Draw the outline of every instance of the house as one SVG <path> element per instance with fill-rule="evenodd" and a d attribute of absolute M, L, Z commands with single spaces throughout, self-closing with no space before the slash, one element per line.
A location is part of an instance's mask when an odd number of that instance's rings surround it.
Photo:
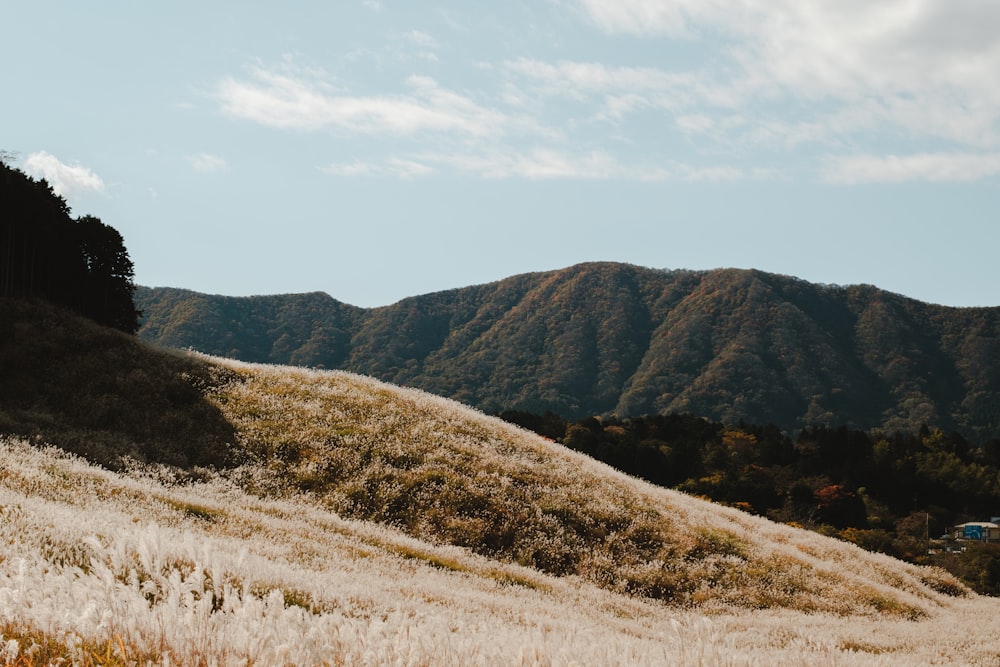
<path fill-rule="evenodd" d="M 967 522 L 953 527 L 952 532 L 953 537 L 957 540 L 988 542 L 1000 542 L 1000 524 L 993 522 Z"/>

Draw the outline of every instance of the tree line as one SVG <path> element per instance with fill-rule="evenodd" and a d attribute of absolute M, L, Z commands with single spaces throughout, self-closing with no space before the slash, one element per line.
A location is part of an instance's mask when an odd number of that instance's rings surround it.
<path fill-rule="evenodd" d="M 974 447 L 960 434 L 923 427 L 916 433 L 869 432 L 843 427 L 816 426 L 802 430 L 793 438 L 774 425 L 739 424 L 730 426 L 688 414 L 654 415 L 630 418 L 566 420 L 553 413 L 538 414 L 524 411 L 503 411 L 498 416 L 655 484 L 680 490 L 776 520 L 825 533 L 908 561 L 945 566 L 980 592 L 1000 595 L 1000 545 L 976 545 L 960 553 L 949 548 L 955 544 L 940 538 L 957 523 L 1000 516 L 1000 437 Z"/>
<path fill-rule="evenodd" d="M 0 153 L 0 296 L 41 298 L 67 307 L 101 324 L 130 333 L 137 332 L 139 315 L 132 300 L 134 268 L 119 232 L 96 217 L 88 215 L 74 218 L 66 201 L 43 179 L 36 180 L 9 164 L 10 155 Z"/>

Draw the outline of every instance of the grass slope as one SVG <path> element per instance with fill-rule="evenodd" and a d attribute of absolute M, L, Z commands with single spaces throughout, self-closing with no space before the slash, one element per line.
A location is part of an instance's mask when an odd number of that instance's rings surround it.
<path fill-rule="evenodd" d="M 206 399 L 202 391 L 222 380 L 218 368 L 189 356 L 153 348 L 119 331 L 106 328 L 41 301 L 0 298 L 0 432 L 32 436 L 111 467 L 122 466 L 125 458 L 180 466 L 223 465 L 230 462 L 235 434 L 230 424 Z"/>
<path fill-rule="evenodd" d="M 0 662 L 19 665 L 72 664 L 373 665 L 566 664 L 833 665 L 992 664 L 1000 651 L 1000 623 L 995 600 L 973 596 L 950 576 L 637 481 L 522 430 L 445 399 L 351 375 L 167 354 L 75 324 L 72 318 L 58 320 L 86 357 L 108 354 L 160 369 L 164 381 L 195 388 L 197 401 L 162 403 L 170 413 L 191 404 L 229 425 L 228 464 L 211 470 L 135 462 L 134 450 L 157 462 L 155 445 L 144 446 L 124 422 L 77 432 L 80 408 L 94 382 L 110 393 L 136 387 L 123 367 L 89 362 L 93 376 L 65 373 L 59 400 L 45 397 L 51 378 L 4 371 L 4 383 L 16 381 L 45 405 L 42 433 L 86 433 L 101 453 L 126 441 L 116 472 L 8 436 L 0 444 Z M 62 314 L 45 310 L 19 313 L 0 350 L 9 361 L 26 341 L 17 331 Z M 7 392 L 0 407 L 30 437 L 30 411 Z"/>
<path fill-rule="evenodd" d="M 239 378 L 210 394 L 236 427 L 241 446 L 253 460 L 243 485 L 267 496 L 301 492 L 341 515 L 393 525 L 420 539 L 465 547 L 483 555 L 528 566 L 556 575 L 576 575 L 608 589 L 687 606 L 780 607 L 845 614 L 886 613 L 915 618 L 925 615 L 940 591 L 961 592 L 961 588 L 947 575 L 872 556 L 839 542 L 824 543 L 822 560 L 797 531 L 627 477 L 598 462 L 448 400 L 345 373 L 249 365 L 218 360 Z"/>
<path fill-rule="evenodd" d="M 557 577 L 473 554 L 469 550 L 416 540 L 396 528 L 345 519 L 301 497 L 278 499 L 249 494 L 223 477 L 181 484 L 162 468 L 113 473 L 51 450 L 8 439 L 0 443 L 0 508 L 0 644 L 3 664 L 373 665 L 803 665 L 993 664 L 1000 646 L 995 599 L 946 596 L 930 591 L 896 563 L 852 550 L 824 538 L 788 529 L 786 544 L 817 567 L 836 569 L 838 561 L 854 570 L 840 581 L 853 588 L 876 590 L 887 599 L 906 599 L 920 614 L 876 614 L 866 605 L 853 611 L 842 601 L 839 613 L 803 612 L 789 609 L 681 608 L 610 591 L 578 577 Z M 967 629 L 975 627 L 978 641 L 968 642 Z M 908 591 L 886 587 L 885 577 Z M 867 580 L 866 568 L 880 573 Z"/>

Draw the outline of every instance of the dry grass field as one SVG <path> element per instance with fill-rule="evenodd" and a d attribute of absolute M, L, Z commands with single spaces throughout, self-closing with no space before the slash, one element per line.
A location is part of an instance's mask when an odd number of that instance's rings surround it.
<path fill-rule="evenodd" d="M 345 373 L 250 365 L 208 358 L 222 379 L 205 390 L 207 398 L 235 428 L 235 464 L 225 468 L 182 468 L 136 463 L 114 473 L 39 443 L 9 437 L 0 443 L 0 660 L 11 665 L 895 665 L 996 665 L 1000 659 L 1000 602 L 976 596 L 944 572 L 916 567 L 833 540 L 640 482 L 527 432 L 448 400 Z"/>

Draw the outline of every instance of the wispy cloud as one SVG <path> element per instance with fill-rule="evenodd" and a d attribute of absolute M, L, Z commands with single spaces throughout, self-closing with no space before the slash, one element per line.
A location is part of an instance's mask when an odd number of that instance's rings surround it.
<path fill-rule="evenodd" d="M 523 58 L 503 63 L 501 70 L 513 80 L 508 82 L 512 90 L 523 88 L 530 90 L 528 97 L 536 99 L 558 96 L 581 103 L 597 104 L 590 109 L 594 118 L 618 123 L 630 114 L 639 111 L 657 109 L 674 113 L 705 103 L 713 104 L 721 94 L 695 72 L 673 72 L 654 67 L 611 66 L 596 62 L 565 61 L 551 62 Z"/>
<path fill-rule="evenodd" d="M 438 45 L 437 41 L 430 35 L 424 32 L 417 30 L 412 30 L 403 34 L 403 40 L 415 49 L 418 57 L 425 60 L 435 62 L 439 60 L 437 55 Z"/>
<path fill-rule="evenodd" d="M 326 81 L 256 67 L 249 80 L 226 79 L 217 87 L 216 96 L 225 114 L 276 128 L 310 130 L 331 128 L 364 134 L 409 135 L 424 132 L 438 132 L 480 137 L 501 133 L 511 125 L 511 119 L 502 113 L 479 104 L 469 97 L 443 88 L 434 79 L 424 76 L 410 76 L 405 82 L 408 93 L 368 96 L 351 95 L 337 90 Z"/>
<path fill-rule="evenodd" d="M 188 156 L 188 160 L 194 169 L 200 172 L 206 173 L 222 171 L 228 168 L 228 163 L 224 158 L 208 153 L 200 153 Z"/>
<path fill-rule="evenodd" d="M 522 178 L 533 180 L 564 179 L 608 179 L 621 172 L 621 167 L 612 155 L 601 152 L 574 154 L 547 148 L 537 148 L 529 151 L 500 150 L 478 153 L 439 154 L 427 157 L 464 173 L 474 174 L 493 179 Z"/>
<path fill-rule="evenodd" d="M 1000 99 L 1000 90 L 985 84 L 993 80 L 1000 64 L 1000 4 L 968 0 L 891 0 L 875 3 L 844 2 L 840 0 L 797 1 L 790 0 L 579 0 L 578 6 L 596 25 L 608 32 L 649 36 L 682 34 L 696 40 L 702 32 L 722 33 L 732 40 L 730 64 L 742 66 L 733 75 L 744 82 L 746 93 L 846 98 L 876 94 L 926 93 L 951 94 L 959 91 L 995 105 Z"/>
<path fill-rule="evenodd" d="M 889 155 L 879 158 L 881 167 L 858 170 L 873 177 L 890 172 L 919 179 L 951 173 L 947 165 L 971 162 L 980 166 L 969 173 L 989 175 L 989 161 L 966 153 L 1000 146 L 1000 90 L 994 81 L 1000 68 L 1000 4 L 975 0 L 890 0 L 874 3 L 814 0 L 573 0 L 572 4 L 590 22 L 609 34 L 631 35 L 644 40 L 684 40 L 712 47 L 710 54 L 696 64 L 698 76 L 693 84 L 682 76 L 633 75 L 626 90 L 609 99 L 607 117 L 615 119 L 663 100 L 657 91 L 672 88 L 687 119 L 679 124 L 697 132 L 737 114 L 742 118 L 739 133 L 727 132 L 725 141 L 769 143 L 775 148 L 806 143 L 867 145 L 875 155 L 879 137 L 892 137 L 911 146 L 916 156 L 906 159 Z M 604 81 L 601 76 L 576 76 L 564 65 L 557 70 L 580 89 Z M 921 151 L 935 141 L 951 142 L 957 149 L 948 155 Z M 612 91 L 628 72 L 617 72 L 611 83 L 601 84 Z M 844 158 L 845 164 L 860 158 Z"/>
<path fill-rule="evenodd" d="M 772 179 L 776 176 L 772 171 L 764 169 L 747 170 L 733 165 L 696 165 L 673 161 L 657 164 L 634 164 L 621 162 L 616 156 L 603 151 L 578 152 L 541 147 L 524 150 L 496 146 L 491 149 L 476 152 L 426 153 L 405 157 L 393 156 L 383 162 L 367 161 L 327 165 L 321 170 L 331 175 L 347 177 L 362 176 L 394 176 L 406 179 L 438 173 L 447 173 L 497 180 L 519 179 L 536 181 L 553 180 L 611 180 L 653 182 L 711 182 Z"/>
<path fill-rule="evenodd" d="M 351 163 L 339 164 L 335 163 L 320 167 L 322 171 L 330 175 L 350 177 L 355 176 L 393 176 L 405 179 L 432 174 L 437 169 L 424 163 L 410 159 L 394 157 L 383 163 L 356 161 Z"/>
<path fill-rule="evenodd" d="M 551 92 L 573 96 L 619 92 L 627 92 L 635 94 L 654 92 L 661 93 L 692 86 L 695 80 L 693 75 L 685 73 L 671 73 L 658 68 L 610 66 L 595 62 L 561 61 L 553 63 L 527 58 L 504 62 L 505 70 L 516 73 L 545 86 Z"/>
<path fill-rule="evenodd" d="M 697 10 L 700 4 L 702 8 L 712 4 L 712 0 L 707 0 L 703 3 L 678 1 L 638 0 L 624 0 L 620 2 L 613 0 L 578 0 L 577 5 L 593 22 L 606 31 L 614 33 L 630 33 L 642 35 L 659 35 L 684 36 L 688 34 L 692 20 L 692 10 Z"/>
<path fill-rule="evenodd" d="M 971 153 L 925 153 L 909 155 L 864 155 L 838 156 L 829 159 L 823 174 L 827 182 L 843 184 L 872 183 L 896 183 L 913 181 L 936 182 L 967 182 L 1000 175 L 1000 153 L 983 154 Z"/>
<path fill-rule="evenodd" d="M 25 158 L 23 164 L 25 172 L 37 178 L 44 178 L 52 187 L 57 194 L 68 197 L 88 191 L 99 192 L 105 192 L 106 188 L 102 179 L 89 168 L 76 164 L 71 165 L 64 163 L 51 154 L 45 151 L 38 151 L 30 154 Z"/>
<path fill-rule="evenodd" d="M 554 60 L 526 57 L 473 64 L 483 76 L 469 80 L 437 56 L 450 53 L 431 33 L 413 29 L 396 33 L 393 46 L 378 52 L 371 84 L 349 85 L 324 72 L 302 68 L 290 59 L 274 67 L 259 66 L 218 83 L 214 96 L 225 115 L 273 128 L 325 132 L 357 143 L 350 147 L 360 161 L 326 166 L 328 174 L 415 178 L 429 173 L 460 172 L 487 178 L 681 180 L 740 180 L 782 177 L 770 165 L 795 164 L 796 173 L 844 183 L 875 179 L 949 180 L 990 177 L 989 157 L 1000 148 L 1000 90 L 993 79 L 1000 68 L 1000 4 L 971 0 L 889 0 L 879 3 L 784 0 L 562 0 L 552 5 L 560 12 L 567 6 L 609 36 L 679 49 L 680 56 L 629 62 Z M 396 141 L 394 159 L 372 158 L 372 141 Z M 403 69 L 395 85 L 383 89 L 391 66 Z"/>

